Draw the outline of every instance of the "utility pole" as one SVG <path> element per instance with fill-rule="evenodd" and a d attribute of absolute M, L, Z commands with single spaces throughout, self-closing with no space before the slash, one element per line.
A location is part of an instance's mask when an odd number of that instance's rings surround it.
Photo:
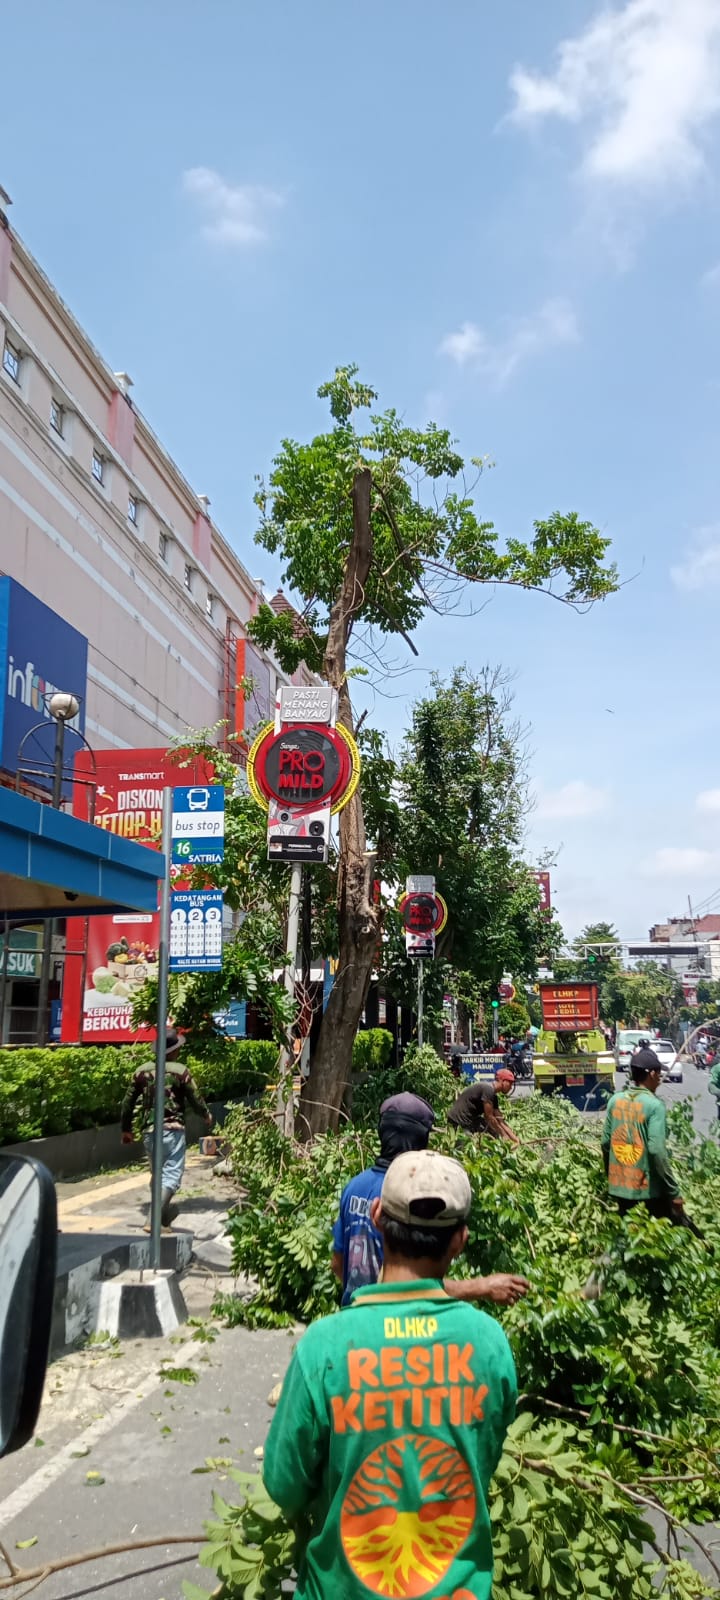
<path fill-rule="evenodd" d="M 418 959 L 418 970 L 417 1021 L 418 1045 L 422 1048 L 424 1039 L 423 1030 L 424 992 L 424 968 L 423 959 Z"/>
<path fill-rule="evenodd" d="M 173 790 L 167 786 L 163 789 L 162 830 L 162 848 L 165 864 L 165 873 L 162 881 L 158 957 L 158 983 L 153 1152 L 152 1168 L 150 1266 L 158 1270 L 161 1263 L 161 1217 L 162 1195 L 163 1137 L 165 1104 L 166 1053 L 171 892 L 172 825 Z"/>
<path fill-rule="evenodd" d="M 295 998 L 300 910 L 303 891 L 303 869 L 300 863 L 292 863 L 291 870 L 287 939 L 287 960 L 284 972 L 284 986 L 291 1000 Z M 276 1122 L 279 1129 L 288 1137 L 292 1136 L 294 1128 L 294 1115 L 292 1089 L 293 1061 L 292 1049 L 284 1045 L 280 1055 L 276 1101 Z"/>

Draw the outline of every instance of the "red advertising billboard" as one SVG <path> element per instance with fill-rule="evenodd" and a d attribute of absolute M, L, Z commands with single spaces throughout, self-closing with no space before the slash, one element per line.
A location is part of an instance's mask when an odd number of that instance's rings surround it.
<path fill-rule="evenodd" d="M 569 982 L 563 985 L 542 982 L 539 986 L 544 1030 L 548 1032 L 585 1032 L 594 1030 L 598 1025 L 598 985 L 594 983 Z"/>
<path fill-rule="evenodd" d="M 128 912 L 87 918 L 87 955 L 84 961 L 85 927 L 81 919 L 68 921 L 61 1032 L 62 1042 L 129 1043 L 141 1038 L 155 1038 L 152 1029 L 134 1030 L 131 1021 L 132 1000 L 148 977 L 157 976 L 159 915 Z M 74 791 L 74 814 L 88 820 L 93 781 L 97 781 L 94 822 L 98 826 L 159 851 L 161 841 L 162 793 L 166 785 L 212 782 L 212 767 L 202 758 L 182 768 L 161 749 L 151 749 L 95 752 L 95 767 L 89 752 L 81 751 L 76 758 L 75 772 L 76 780 Z M 186 869 L 178 867 L 172 872 L 181 876 Z"/>
<path fill-rule="evenodd" d="M 546 870 L 535 870 L 532 875 L 538 887 L 540 900 L 540 908 L 544 911 L 551 912 L 551 900 L 550 873 Z"/>

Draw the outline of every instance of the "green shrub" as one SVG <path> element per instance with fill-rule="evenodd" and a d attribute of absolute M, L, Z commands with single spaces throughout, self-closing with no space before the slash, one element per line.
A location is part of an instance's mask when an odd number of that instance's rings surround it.
<path fill-rule="evenodd" d="M 150 1042 L 132 1045 L 102 1047 L 96 1045 L 0 1050 L 0 1144 L 14 1143 L 118 1122 L 124 1094 L 133 1071 L 153 1053 Z M 235 1098 L 264 1089 L 277 1061 L 277 1046 L 267 1041 L 217 1039 L 200 1043 L 183 1057 L 206 1098 L 215 1101 Z"/>
<path fill-rule="evenodd" d="M 355 1071 L 382 1069 L 389 1063 L 394 1041 L 393 1036 L 388 1030 L 381 1028 L 372 1028 L 360 1031 L 356 1036 L 353 1047 L 352 1064 Z"/>
<path fill-rule="evenodd" d="M 395 1063 L 372 1073 L 354 1088 L 352 1118 L 355 1123 L 376 1127 L 381 1103 L 390 1095 L 409 1090 L 427 1100 L 438 1116 L 451 1105 L 458 1091 L 455 1080 L 444 1062 L 431 1045 L 410 1045 L 398 1067 Z"/>
<path fill-rule="evenodd" d="M 212 1100 L 233 1100 L 247 1093 L 262 1093 L 274 1074 L 278 1059 L 278 1047 L 273 1041 L 259 1040 L 221 1040 L 211 1041 L 211 1047 L 201 1055 L 189 1051 L 184 1058 L 204 1096 Z"/>

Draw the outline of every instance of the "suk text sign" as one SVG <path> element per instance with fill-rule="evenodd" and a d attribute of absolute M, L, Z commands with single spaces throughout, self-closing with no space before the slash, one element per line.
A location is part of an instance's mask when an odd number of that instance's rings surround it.
<path fill-rule="evenodd" d="M 300 862 L 323 862 L 328 860 L 330 817 L 348 803 L 357 788 L 360 769 L 359 753 L 352 737 L 342 725 L 331 726 L 317 722 L 283 724 L 278 731 L 272 723 L 261 731 L 248 756 L 247 777 L 253 797 L 268 813 L 268 854 L 270 859 Z"/>

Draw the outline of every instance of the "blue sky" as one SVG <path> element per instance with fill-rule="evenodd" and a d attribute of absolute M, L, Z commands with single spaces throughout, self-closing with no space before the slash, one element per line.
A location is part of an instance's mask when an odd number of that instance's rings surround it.
<path fill-rule="evenodd" d="M 492 8 L 476 0 L 312 0 L 123 1 L 27 0 L 4 16 L 0 180 L 15 200 L 11 219 L 114 368 L 131 372 L 136 400 L 255 575 L 276 576 L 266 555 L 253 549 L 253 473 L 265 470 L 282 435 L 306 436 L 325 422 L 314 390 L 338 363 L 355 360 L 386 401 L 421 423 L 431 416 L 452 428 L 467 455 L 488 454 L 496 464 L 479 487 L 479 507 L 505 532 L 526 534 L 534 517 L 573 508 L 608 532 L 626 587 L 584 618 L 538 597 L 500 591 L 475 619 L 428 622 L 420 632 L 421 667 L 376 700 L 377 720 L 398 738 L 409 697 L 425 689 L 428 670 L 500 662 L 515 675 L 516 713 L 529 727 L 536 806 L 529 820 L 530 850 L 559 849 L 553 894 L 569 933 L 597 916 L 614 919 L 626 937 L 713 894 L 720 884 L 720 755 L 717 739 L 720 530 L 717 439 L 720 422 L 720 8 L 717 0 L 621 0 L 606 10 L 592 0 L 508 0 Z"/>

